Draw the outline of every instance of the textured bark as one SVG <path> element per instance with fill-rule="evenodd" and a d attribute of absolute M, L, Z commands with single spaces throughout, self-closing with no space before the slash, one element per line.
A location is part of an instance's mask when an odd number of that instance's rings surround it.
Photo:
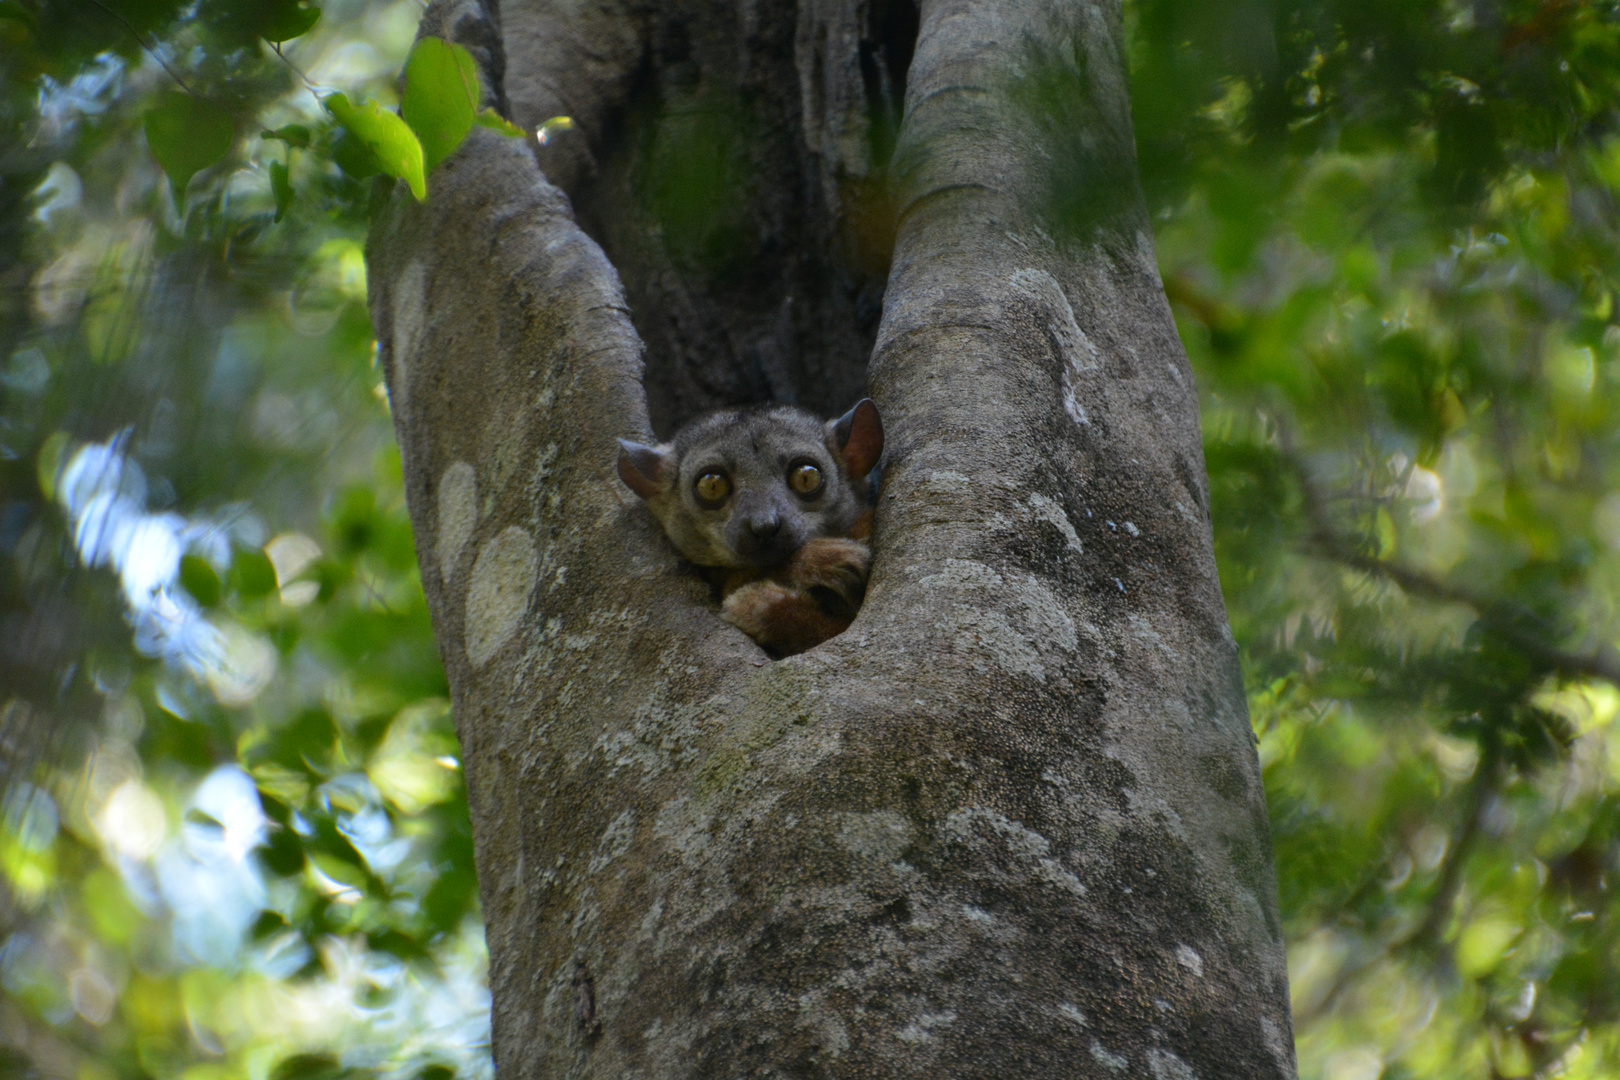
<path fill-rule="evenodd" d="M 735 4 L 508 4 L 503 12 L 511 110 L 526 123 L 565 111 L 581 122 L 578 143 L 539 156 L 580 205 L 583 230 L 526 147 L 482 131 L 435 173 L 425 206 L 397 193 L 372 233 L 372 305 L 390 386 L 423 573 L 463 743 L 491 963 L 496 1061 L 503 1077 L 1293 1077 L 1287 987 L 1258 764 L 1213 563 L 1194 386 L 1160 286 L 1133 172 L 1118 4 L 926 0 L 906 80 L 904 121 L 890 162 L 878 105 L 894 49 L 865 48 L 907 20 L 852 0 Z M 641 344 L 655 413 L 668 425 L 702 405 L 788 388 L 829 411 L 855 396 L 860 364 L 822 351 L 867 341 L 849 209 L 863 199 L 899 222 L 868 374 L 889 438 L 868 600 L 850 631 L 803 655 L 775 663 L 730 626 L 614 476 L 615 436 L 648 436 Z M 780 242 L 746 252 L 752 286 L 678 262 L 636 203 L 637 156 L 669 121 L 671 84 L 699 98 L 754 87 L 775 125 L 738 211 Z M 501 70 L 492 12 L 469 0 L 429 11 L 435 31 L 477 42 L 491 82 Z M 793 295 L 789 329 L 776 332 L 778 386 L 743 346 Z M 885 184 L 893 202 L 848 192 Z"/>

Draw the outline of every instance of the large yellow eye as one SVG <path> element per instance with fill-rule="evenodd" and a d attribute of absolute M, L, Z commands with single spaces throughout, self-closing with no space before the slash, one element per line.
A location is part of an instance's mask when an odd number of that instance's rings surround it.
<path fill-rule="evenodd" d="M 726 499 L 731 490 L 730 481 L 723 472 L 709 471 L 699 476 L 695 483 L 695 492 L 701 502 L 711 505 L 718 505 Z"/>
<path fill-rule="evenodd" d="M 821 470 L 813 464 L 801 462 L 790 467 L 788 474 L 788 481 L 793 490 L 802 495 L 811 495 L 820 489 L 823 482 Z"/>

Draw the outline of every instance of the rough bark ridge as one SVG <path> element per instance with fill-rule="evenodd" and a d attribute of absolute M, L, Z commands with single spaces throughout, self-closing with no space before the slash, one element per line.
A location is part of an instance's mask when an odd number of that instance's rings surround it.
<path fill-rule="evenodd" d="M 425 206 L 397 194 L 372 234 L 372 308 L 388 373 L 422 568 L 463 742 L 490 952 L 496 1060 L 503 1077 L 1293 1077 L 1287 989 L 1257 761 L 1212 559 L 1194 389 L 1158 280 L 1131 160 L 1117 3 L 925 0 L 891 175 L 899 228 L 869 375 L 890 442 L 867 602 L 849 632 L 801 656 L 775 663 L 717 618 L 712 602 L 614 478 L 614 437 L 648 434 L 637 321 L 671 318 L 655 290 L 632 312 L 612 266 L 524 147 L 481 131 L 435 174 Z M 610 3 L 575 8 L 537 3 L 505 9 L 512 109 L 524 120 L 568 110 L 587 138 L 548 166 L 569 186 L 611 174 L 612 141 L 672 15 Z M 759 65 L 762 84 L 793 86 L 805 201 L 792 210 L 792 235 L 837 237 L 825 185 L 853 173 L 849 115 L 873 82 L 844 37 L 870 15 L 856 0 L 808 1 Z M 429 13 L 447 35 L 488 41 L 494 13 L 468 0 Z M 786 5 L 747 2 L 688 25 L 780 26 Z M 839 252 L 828 246 L 758 258 L 776 284 Z M 693 275 L 680 285 L 697 309 L 723 311 L 730 284 Z M 627 224 L 603 242 L 644 253 L 660 246 Z M 669 388 L 676 357 L 653 350 L 649 384 Z M 718 346 L 701 362 L 745 376 L 746 360 Z M 604 222 L 614 193 L 606 180 L 585 199 Z M 829 300 L 826 334 L 859 335 L 856 313 L 837 326 Z M 1081 187 L 1054 180 L 1053 161 L 1076 164 Z"/>

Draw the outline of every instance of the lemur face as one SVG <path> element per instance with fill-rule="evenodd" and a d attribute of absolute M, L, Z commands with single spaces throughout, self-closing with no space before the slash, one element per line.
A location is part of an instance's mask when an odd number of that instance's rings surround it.
<path fill-rule="evenodd" d="M 733 568 L 769 568 L 782 564 L 809 539 L 847 535 L 866 505 L 867 477 L 882 451 L 883 433 L 876 407 L 867 399 L 839 419 L 825 423 L 801 409 L 784 406 L 714 412 L 685 426 L 670 443 L 652 447 L 620 439 L 619 475 L 642 498 L 681 554 L 696 565 Z"/>

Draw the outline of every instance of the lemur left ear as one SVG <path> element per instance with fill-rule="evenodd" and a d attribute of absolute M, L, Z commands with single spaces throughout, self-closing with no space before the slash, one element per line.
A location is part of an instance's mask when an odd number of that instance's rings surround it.
<path fill-rule="evenodd" d="M 650 499 L 664 490 L 664 476 L 668 455 L 668 448 L 650 446 L 619 438 L 620 451 L 617 462 L 618 473 L 623 482 L 642 499 Z"/>
<path fill-rule="evenodd" d="M 880 416 L 873 400 L 865 398 L 843 416 L 828 424 L 829 439 L 838 449 L 851 476 L 857 479 L 863 479 L 877 463 L 883 451 L 884 435 Z"/>

